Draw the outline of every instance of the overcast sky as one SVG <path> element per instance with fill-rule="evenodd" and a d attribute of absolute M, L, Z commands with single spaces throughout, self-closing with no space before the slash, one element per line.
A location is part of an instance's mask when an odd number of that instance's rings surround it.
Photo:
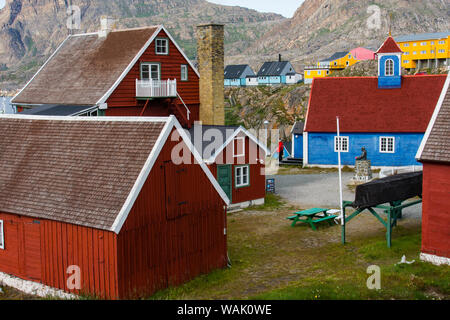
<path fill-rule="evenodd" d="M 0 0 L 0 9 L 2 9 L 5 5 L 5 1 L 7 0 Z"/>
<path fill-rule="evenodd" d="M 207 0 L 207 1 L 218 4 L 238 6 L 245 7 L 257 10 L 263 12 L 273 12 L 281 14 L 286 17 L 291 18 L 297 9 L 301 4 L 305 0 L 280 0 L 276 1 L 272 0 Z"/>

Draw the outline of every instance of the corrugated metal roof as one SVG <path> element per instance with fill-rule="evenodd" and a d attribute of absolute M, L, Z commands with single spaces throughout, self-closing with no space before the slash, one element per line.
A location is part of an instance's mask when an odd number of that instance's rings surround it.
<path fill-rule="evenodd" d="M 242 78 L 242 76 L 247 67 L 251 69 L 249 66 L 250 65 L 228 65 L 225 69 L 224 74 L 224 78 L 227 79 L 237 79 Z M 253 69 L 252 72 L 254 75 Z"/>
<path fill-rule="evenodd" d="M 398 42 L 420 41 L 423 40 L 434 40 L 439 39 L 446 38 L 450 35 L 450 31 L 445 31 L 447 32 L 428 33 L 418 34 L 400 35 L 402 36 L 395 37 L 395 41 Z"/>

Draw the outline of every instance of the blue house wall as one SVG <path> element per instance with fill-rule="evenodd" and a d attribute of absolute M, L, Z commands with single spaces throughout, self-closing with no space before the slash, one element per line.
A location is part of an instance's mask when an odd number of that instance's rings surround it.
<path fill-rule="evenodd" d="M 342 165 L 355 165 L 355 157 L 360 156 L 362 147 L 366 148 L 369 160 L 371 160 L 373 166 L 398 166 L 421 165 L 415 158 L 424 134 L 410 133 L 400 134 L 402 133 L 387 133 L 383 134 L 365 133 L 342 133 L 341 136 L 349 137 L 349 152 L 341 152 Z M 337 134 L 331 133 L 308 133 L 308 165 L 338 165 L 338 153 L 334 151 L 334 139 Z M 380 137 L 395 137 L 395 153 L 380 153 Z"/>
<path fill-rule="evenodd" d="M 378 87 L 381 89 L 386 89 L 401 88 L 400 60 L 399 57 L 395 55 L 388 55 L 379 57 L 379 62 L 380 74 L 378 78 Z M 386 76 L 386 60 L 391 59 L 394 63 L 394 76 Z"/>

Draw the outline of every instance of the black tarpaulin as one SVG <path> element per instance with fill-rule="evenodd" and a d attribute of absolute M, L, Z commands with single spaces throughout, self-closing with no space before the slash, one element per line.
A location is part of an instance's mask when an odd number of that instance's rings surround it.
<path fill-rule="evenodd" d="M 423 172 L 416 172 L 414 173 L 410 173 L 400 174 L 373 181 L 359 186 L 357 186 L 355 200 L 353 204 L 353 208 L 366 208 L 396 201 L 402 201 L 422 195 L 422 188 Z"/>

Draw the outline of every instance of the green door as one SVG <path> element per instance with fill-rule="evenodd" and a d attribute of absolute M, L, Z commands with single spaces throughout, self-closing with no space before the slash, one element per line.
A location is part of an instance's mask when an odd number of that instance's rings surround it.
<path fill-rule="evenodd" d="M 232 166 L 230 165 L 218 165 L 217 168 L 217 179 L 219 184 L 222 188 L 230 200 L 231 203 L 232 201 Z"/>

